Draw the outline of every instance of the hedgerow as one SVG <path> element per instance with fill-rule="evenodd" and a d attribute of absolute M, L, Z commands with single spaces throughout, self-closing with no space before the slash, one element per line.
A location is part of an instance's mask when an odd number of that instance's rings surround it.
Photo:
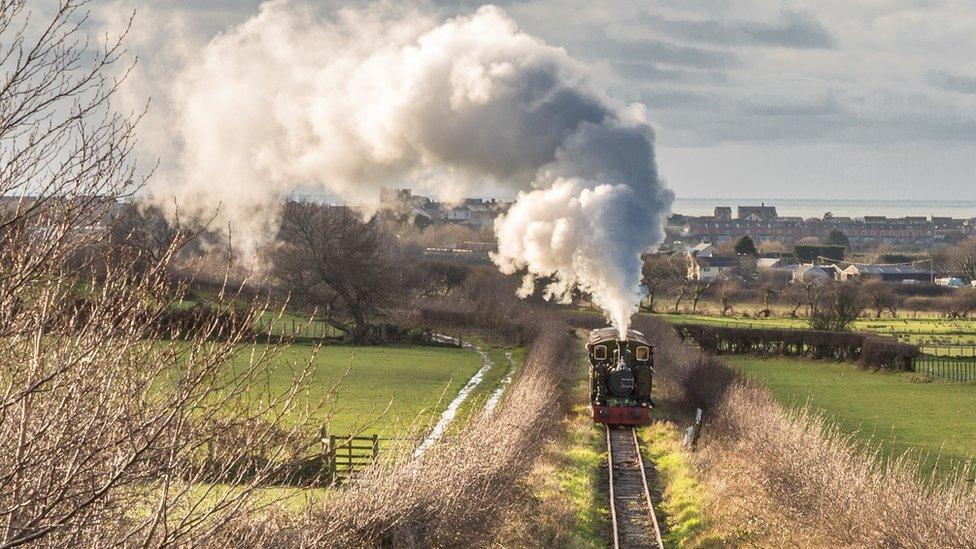
<path fill-rule="evenodd" d="M 801 356 L 816 359 L 829 359 L 841 361 L 856 361 L 864 368 L 892 370 L 908 370 L 912 368 L 912 360 L 920 354 L 918 346 L 900 343 L 892 337 L 853 332 L 837 332 L 817 330 L 796 330 L 772 328 L 749 328 L 725 326 L 710 326 L 691 324 L 675 325 L 678 334 L 684 339 L 690 339 L 706 352 L 716 354 L 756 354 L 764 356 Z"/>

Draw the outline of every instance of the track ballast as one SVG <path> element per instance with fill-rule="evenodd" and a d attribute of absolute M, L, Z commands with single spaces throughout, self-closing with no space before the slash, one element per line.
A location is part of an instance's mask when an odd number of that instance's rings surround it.
<path fill-rule="evenodd" d="M 647 477 L 635 430 L 631 428 L 618 428 L 607 426 L 606 433 L 609 486 L 610 511 L 612 526 L 613 545 L 614 549 L 627 548 L 664 548 L 659 525 L 653 509 L 653 505 L 648 486 Z"/>

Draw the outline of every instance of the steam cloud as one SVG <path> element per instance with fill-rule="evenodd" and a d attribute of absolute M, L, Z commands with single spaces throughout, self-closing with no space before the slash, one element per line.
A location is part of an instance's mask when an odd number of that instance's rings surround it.
<path fill-rule="evenodd" d="M 470 16 L 438 21 L 414 10 L 381 5 L 363 10 L 345 10 L 328 20 L 306 5 L 283 1 L 265 3 L 256 16 L 212 40 L 180 73 L 173 88 L 175 123 L 181 144 L 179 176 L 165 178 L 154 194 L 172 197 L 203 214 L 220 207 L 221 223 L 231 226 L 236 244 L 254 248 L 273 236 L 283 198 L 309 188 L 336 194 L 353 203 L 375 200 L 378 186 L 403 183 L 447 201 L 478 193 L 488 183 L 519 191 L 516 204 L 494 224 L 499 246 L 493 261 L 506 273 L 527 272 L 523 291 L 529 291 L 538 277 L 552 277 L 546 293 L 564 300 L 576 286 L 589 293 L 623 333 L 639 302 L 640 253 L 662 240 L 662 218 L 668 213 L 673 195 L 659 181 L 654 158 L 652 130 L 644 118 L 644 106 L 619 104 L 587 81 L 586 71 L 561 50 L 522 32 L 501 9 L 485 6 Z"/>

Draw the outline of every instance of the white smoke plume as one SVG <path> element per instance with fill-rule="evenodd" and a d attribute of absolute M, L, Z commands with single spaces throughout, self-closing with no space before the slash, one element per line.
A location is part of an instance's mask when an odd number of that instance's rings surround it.
<path fill-rule="evenodd" d="M 405 184 L 448 201 L 477 193 L 487 182 L 519 191 L 517 203 L 495 225 L 499 248 L 494 260 L 507 274 L 525 270 L 527 287 L 538 277 L 552 277 L 548 294 L 564 299 L 575 286 L 589 293 L 619 329 L 625 330 L 639 300 L 640 253 L 662 240 L 662 219 L 669 211 L 672 194 L 661 185 L 656 171 L 651 132 L 641 105 L 625 105 L 612 100 L 587 80 L 587 72 L 563 51 L 525 33 L 498 7 L 483 7 L 473 14 L 441 22 L 414 9 L 384 4 L 327 17 L 303 3 L 276 1 L 263 4 L 257 16 L 213 39 L 174 79 L 172 123 L 180 139 L 179 172 L 158 183 L 153 192 L 204 214 L 219 207 L 221 224 L 231 226 L 236 244 L 254 248 L 273 236 L 282 200 L 300 189 L 318 189 L 356 203 L 374 201 L 380 185 Z"/>

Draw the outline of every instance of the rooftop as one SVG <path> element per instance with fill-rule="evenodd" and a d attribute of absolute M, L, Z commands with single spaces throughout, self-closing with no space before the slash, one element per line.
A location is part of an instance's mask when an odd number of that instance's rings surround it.
<path fill-rule="evenodd" d="M 619 329 L 612 327 L 607 327 L 591 330 L 589 338 L 588 345 L 610 341 L 617 341 L 619 338 Z M 632 329 L 627 331 L 627 341 L 633 341 L 649 345 L 650 344 L 641 332 Z"/>

